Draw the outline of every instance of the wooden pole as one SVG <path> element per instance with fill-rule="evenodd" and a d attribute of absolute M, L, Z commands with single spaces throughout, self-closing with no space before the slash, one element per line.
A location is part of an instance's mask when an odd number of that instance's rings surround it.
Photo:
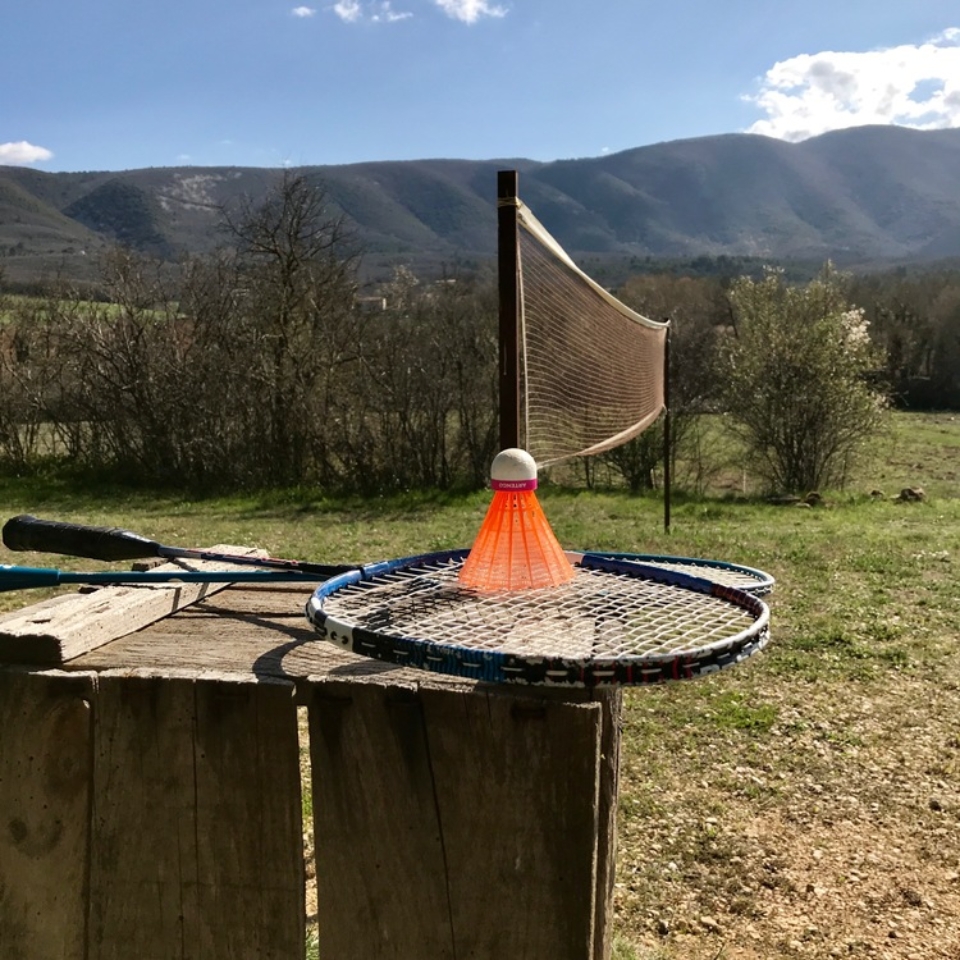
<path fill-rule="evenodd" d="M 666 331 L 664 357 L 664 407 L 665 411 L 664 424 L 664 443 L 663 447 L 664 467 L 664 533 L 670 533 L 671 487 L 671 424 L 670 401 L 670 358 L 671 330 L 669 326 Z"/>
<path fill-rule="evenodd" d="M 500 450 L 520 446 L 519 322 L 520 318 L 517 198 L 518 194 L 518 171 L 503 170 L 498 172 L 497 187 L 498 211 L 499 342 L 499 392 Z"/>

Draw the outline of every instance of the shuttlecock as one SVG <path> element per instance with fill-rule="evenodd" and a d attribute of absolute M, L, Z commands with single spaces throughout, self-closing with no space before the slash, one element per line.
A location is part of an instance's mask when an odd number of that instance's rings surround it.
<path fill-rule="evenodd" d="M 472 548 L 460 571 L 460 584 L 480 591 L 519 590 L 559 585 L 574 577 L 574 569 L 552 531 L 535 494 L 537 486 L 537 468 L 533 457 L 521 449 L 511 448 L 498 453 L 491 466 L 491 485 L 494 492 L 493 499 Z"/>

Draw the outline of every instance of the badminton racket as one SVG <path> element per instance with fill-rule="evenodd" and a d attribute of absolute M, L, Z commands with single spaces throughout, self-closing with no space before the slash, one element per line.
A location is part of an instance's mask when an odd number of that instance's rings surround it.
<path fill-rule="evenodd" d="M 352 652 L 380 660 L 483 681 L 543 685 L 636 685 L 701 676 L 735 665 L 763 648 L 769 640 L 769 611 L 763 601 L 746 591 L 655 565 L 568 552 L 576 576 L 566 584 L 533 590 L 478 592 L 458 584 L 458 572 L 468 552 L 460 550 L 389 562 L 337 576 L 318 587 L 306 605 L 306 617 L 323 638 Z"/>
<path fill-rule="evenodd" d="M 770 574 L 752 567 L 718 560 L 673 556 L 600 551 L 596 551 L 591 554 L 616 560 L 629 561 L 649 564 L 699 576 L 721 584 L 738 588 L 758 596 L 764 596 L 770 593 L 775 585 L 775 580 Z"/>
<path fill-rule="evenodd" d="M 202 549 L 169 546 L 122 528 L 89 526 L 42 519 L 29 515 L 19 515 L 8 520 L 2 530 L 2 541 L 7 548 L 14 551 L 34 551 L 109 561 L 119 561 L 144 558 L 181 559 L 229 563 L 234 565 L 249 566 L 301 574 L 305 578 L 324 579 L 356 568 L 350 565 L 327 565 L 287 559 L 232 554 Z"/>
<path fill-rule="evenodd" d="M 111 561 L 147 558 L 204 560 L 304 574 L 304 579 L 317 578 L 325 579 L 358 568 L 354 565 L 329 565 L 282 558 L 262 557 L 164 545 L 143 535 L 121 528 L 92 526 L 42 519 L 29 515 L 21 515 L 9 519 L 2 529 L 2 542 L 13 551 L 34 551 Z M 722 584 L 739 588 L 760 596 L 770 593 L 775 581 L 768 573 L 749 567 L 717 560 L 634 553 L 598 552 L 598 555 L 620 560 L 651 564 L 684 573 L 693 573 Z M 43 575 L 46 579 L 59 576 L 58 583 L 74 582 L 87 583 L 98 582 L 88 579 L 71 581 L 63 579 L 63 573 L 50 572 Z M 25 573 L 24 577 L 32 583 L 39 582 L 39 574 Z M 208 574 L 217 583 L 218 574 Z M 11 583 L 13 574 L 9 574 L 6 579 Z"/>

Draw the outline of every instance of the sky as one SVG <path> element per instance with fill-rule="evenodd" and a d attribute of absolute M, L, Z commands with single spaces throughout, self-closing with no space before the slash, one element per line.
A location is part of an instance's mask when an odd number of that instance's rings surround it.
<path fill-rule="evenodd" d="M 428 0 L 0 0 L 0 163 L 48 171 L 119 170 L 187 165 L 273 167 L 437 158 L 546 161 L 593 157 L 665 141 L 732 133 L 754 133 L 795 142 L 838 128 L 869 124 L 894 124 L 925 129 L 960 126 L 960 6 L 953 0 Z"/>

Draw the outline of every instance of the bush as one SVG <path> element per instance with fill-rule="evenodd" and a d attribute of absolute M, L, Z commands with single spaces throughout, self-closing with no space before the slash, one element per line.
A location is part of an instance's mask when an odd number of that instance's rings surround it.
<path fill-rule="evenodd" d="M 853 458 L 863 443 L 879 429 L 886 406 L 885 395 L 872 383 L 872 375 L 881 365 L 881 358 L 871 342 L 863 312 L 845 301 L 842 279 L 827 265 L 820 278 L 803 287 L 788 285 L 779 271 L 769 271 L 762 280 L 740 279 L 730 290 L 733 325 L 720 352 L 724 403 L 731 427 L 744 444 L 749 461 L 774 491 L 800 493 L 844 484 Z"/>
<path fill-rule="evenodd" d="M 101 280 L 110 302 L 86 302 L 77 290 L 57 289 L 41 300 L 8 302 L 0 332 L 0 464 L 9 469 L 30 469 L 51 457 L 96 475 L 107 473 L 134 482 L 199 491 L 305 485 L 367 494 L 399 489 L 482 485 L 496 444 L 496 286 L 476 277 L 423 287 L 407 274 L 398 275 L 379 312 L 364 311 L 357 296 L 356 261 L 339 217 L 330 212 L 321 188 L 288 172 L 261 206 L 244 205 L 224 222 L 233 245 L 216 254 L 182 263 L 175 276 L 161 263 L 125 249 L 113 249 L 101 262 Z"/>

